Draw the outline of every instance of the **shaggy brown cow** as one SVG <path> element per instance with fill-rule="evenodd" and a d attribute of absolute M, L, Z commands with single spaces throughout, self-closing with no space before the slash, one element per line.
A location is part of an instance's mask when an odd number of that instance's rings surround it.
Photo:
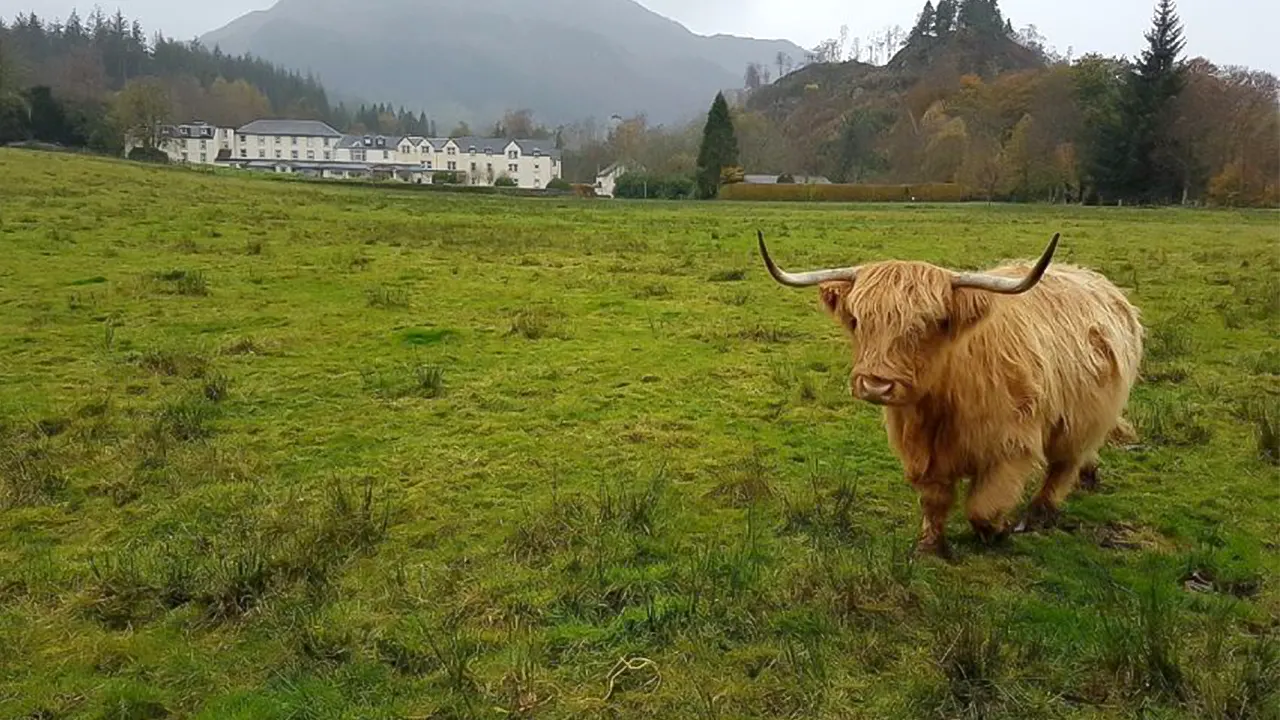
<path fill-rule="evenodd" d="M 1138 374 L 1144 335 L 1138 310 L 1101 274 L 1075 266 L 1049 265 L 1060 238 L 1056 233 L 1038 262 L 1009 264 L 980 273 L 957 272 L 922 262 L 888 261 L 847 268 L 791 273 L 780 270 L 771 259 L 760 232 L 759 248 L 769 273 L 780 284 L 793 287 L 819 286 L 822 305 L 846 329 L 855 345 L 850 383 L 853 396 L 882 407 L 888 436 L 908 480 L 920 495 L 923 518 L 920 550 L 946 554 L 944 527 L 960 479 L 970 478 L 965 510 L 974 532 L 987 542 L 1009 533 L 1011 512 L 1020 501 L 1027 478 L 1038 468 L 1045 468 L 1045 480 L 1022 525 L 1051 521 L 1081 475 L 1088 479 L 1096 468 L 1098 450 L 1110 437 L 1121 438 L 1133 432 L 1121 415 Z"/>

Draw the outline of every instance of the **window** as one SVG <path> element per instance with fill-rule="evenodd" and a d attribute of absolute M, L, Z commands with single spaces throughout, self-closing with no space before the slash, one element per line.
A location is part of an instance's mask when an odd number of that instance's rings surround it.
<path fill-rule="evenodd" d="M 389 159 L 389 151 L 383 149 L 382 153 L 383 159 Z"/>
<path fill-rule="evenodd" d="M 281 138 L 277 135 L 274 139 L 276 145 L 282 144 L 281 143 Z"/>
<path fill-rule="evenodd" d="M 474 174 L 476 173 L 477 167 L 476 163 L 472 162 L 471 164 L 470 162 L 470 171 L 473 175 Z"/>
<path fill-rule="evenodd" d="M 456 147 L 451 146 L 447 148 L 447 155 L 451 156 L 456 155 Z"/>
<path fill-rule="evenodd" d="M 298 144 L 298 137 L 294 136 L 291 138 L 292 144 L 292 145 L 297 146 Z"/>
<path fill-rule="evenodd" d="M 207 157 L 207 153 L 201 153 L 200 158 L 200 162 L 202 163 L 206 163 L 208 162 Z"/>
<path fill-rule="evenodd" d="M 432 163 L 430 160 L 426 161 L 425 162 L 425 168 L 428 169 L 432 169 Z"/>
<path fill-rule="evenodd" d="M 519 158 L 519 150 L 512 150 L 508 152 L 508 158 L 514 160 Z"/>
<path fill-rule="evenodd" d="M 485 151 L 486 156 L 490 156 L 494 153 L 493 152 L 492 148 L 486 148 Z"/>
<path fill-rule="evenodd" d="M 535 172 L 540 171 L 540 164 L 536 163 L 535 162 L 534 168 Z"/>
<path fill-rule="evenodd" d="M 352 160 L 356 162 L 364 162 L 366 159 L 366 151 L 362 150 L 352 150 L 351 152 Z"/>
<path fill-rule="evenodd" d="M 330 146 L 330 138 L 326 137 L 323 141 L 323 144 L 326 148 Z"/>
<path fill-rule="evenodd" d="M 257 138 L 259 146 L 260 145 L 265 145 L 266 139 L 264 136 L 258 136 Z"/>
<path fill-rule="evenodd" d="M 291 150 L 291 159 L 295 160 L 299 158 L 299 151 L 295 150 Z"/>
<path fill-rule="evenodd" d="M 307 140 L 307 147 L 313 147 L 314 145 L 314 138 L 312 137 L 308 137 Z"/>
<path fill-rule="evenodd" d="M 258 157 L 261 158 L 266 158 L 266 151 L 262 149 L 261 148 L 258 152 Z"/>
<path fill-rule="evenodd" d="M 279 148 L 274 151 L 276 159 L 282 158 L 282 152 Z"/>
<path fill-rule="evenodd" d="M 491 163 L 487 163 L 487 167 L 486 168 L 488 172 L 492 172 L 493 170 L 493 164 Z"/>
<path fill-rule="evenodd" d="M 248 154 L 248 152 L 247 148 L 241 148 L 239 153 L 240 157 L 245 158 L 247 158 Z"/>
<path fill-rule="evenodd" d="M 513 163 L 508 165 L 508 171 L 511 173 L 518 173 L 519 167 L 517 163 Z"/>
<path fill-rule="evenodd" d="M 457 168 L 457 163 L 454 161 L 448 161 L 447 165 L 447 169 L 454 172 Z"/>
<path fill-rule="evenodd" d="M 207 149 L 207 140 L 203 139 L 201 140 L 200 141 L 200 147 L 203 151 Z"/>
<path fill-rule="evenodd" d="M 331 152 L 327 150 L 326 149 L 323 153 L 323 157 L 326 161 L 331 159 Z"/>
<path fill-rule="evenodd" d="M 188 153 L 184 150 L 182 153 L 182 158 L 183 162 L 187 162 L 189 159 Z"/>
<path fill-rule="evenodd" d="M 312 160 L 316 159 L 315 158 L 315 151 L 313 150 L 308 150 L 307 153 L 307 159 Z"/>

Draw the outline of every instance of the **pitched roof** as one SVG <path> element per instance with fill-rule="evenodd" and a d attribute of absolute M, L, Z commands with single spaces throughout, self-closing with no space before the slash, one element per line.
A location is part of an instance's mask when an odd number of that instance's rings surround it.
<path fill-rule="evenodd" d="M 341 133 L 324 122 L 308 120 L 289 120 L 263 119 L 254 121 L 238 129 L 237 134 L 254 135 L 280 135 L 326 137 L 341 137 Z"/>
<path fill-rule="evenodd" d="M 389 136 L 377 134 L 349 135 L 342 136 L 335 148 L 340 149 L 357 148 L 394 150 L 398 149 L 401 137 L 395 136 Z"/>

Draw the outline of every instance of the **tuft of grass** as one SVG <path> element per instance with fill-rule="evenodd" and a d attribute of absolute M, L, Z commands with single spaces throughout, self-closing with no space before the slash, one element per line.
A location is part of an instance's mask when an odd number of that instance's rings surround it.
<path fill-rule="evenodd" d="M 5 438 L 0 435 L 0 508 L 4 509 L 53 503 L 63 496 L 69 485 L 63 463 L 54 455 L 46 441 L 31 442 L 19 437 Z"/>
<path fill-rule="evenodd" d="M 633 296 L 637 299 L 653 299 L 670 297 L 672 293 L 668 286 L 664 284 L 658 283 L 643 286 L 634 292 Z"/>
<path fill-rule="evenodd" d="M 203 271 L 178 269 L 169 271 L 153 273 L 152 278 L 167 287 L 169 292 L 179 295 L 188 296 L 205 296 L 209 294 L 208 280 Z"/>
<path fill-rule="evenodd" d="M 213 423 L 217 416 L 217 407 L 203 395 L 186 397 L 164 403 L 155 415 L 152 427 L 152 436 L 159 438 L 170 438 L 184 442 L 206 439 L 214 434 Z"/>
<path fill-rule="evenodd" d="M 394 400 L 412 397 L 419 397 L 431 399 L 442 397 L 445 392 L 445 369 L 435 365 L 402 365 L 392 368 L 381 369 L 375 368 L 366 368 L 361 371 L 362 383 L 365 389 L 375 395 L 385 399 Z"/>
<path fill-rule="evenodd" d="M 259 237 L 246 242 L 244 253 L 247 255 L 252 256 L 259 256 L 263 255 L 267 248 L 267 242 Z"/>
<path fill-rule="evenodd" d="M 399 309 L 406 308 L 410 305 L 408 292 L 403 289 L 384 286 L 366 289 L 366 304 L 370 307 L 382 309 Z"/>
<path fill-rule="evenodd" d="M 519 310 L 512 319 L 508 334 L 522 337 L 529 340 L 537 340 L 550 337 L 565 337 L 553 325 L 553 313 L 541 307 L 531 306 Z"/>
<path fill-rule="evenodd" d="M 224 374 L 215 372 L 205 377 L 202 390 L 203 397 L 212 402 L 220 402 L 228 397 L 230 383 L 230 379 Z"/>
<path fill-rule="evenodd" d="M 1202 410 L 1188 401 L 1175 399 L 1164 395 L 1138 399 L 1133 403 L 1132 417 L 1140 437 L 1153 444 L 1176 447 L 1194 447 L 1208 444 L 1212 437 L 1212 429 L 1204 420 Z"/>
<path fill-rule="evenodd" d="M 715 271 L 708 278 L 709 281 L 718 283 L 733 282 L 739 282 L 745 280 L 747 275 L 747 271 L 743 269 L 728 269 Z"/>
<path fill-rule="evenodd" d="M 1257 457 L 1266 463 L 1275 466 L 1280 466 L 1280 399 L 1267 397 L 1244 403 L 1243 417 L 1252 424 L 1255 438 L 1255 449 Z"/>
<path fill-rule="evenodd" d="M 1102 624 L 1100 656 L 1101 665 L 1120 687 L 1132 693 L 1159 695 L 1181 700 L 1184 696 L 1186 675 L 1180 656 L 1183 631 L 1177 618 L 1177 601 L 1167 587 L 1154 578 L 1148 578 L 1142 588 L 1119 601 L 1116 606 L 1101 614 Z"/>
<path fill-rule="evenodd" d="M 151 350 L 137 356 L 135 362 L 141 367 L 155 374 L 172 377 L 201 378 L 205 376 L 209 369 L 209 362 L 204 358 L 194 354 L 169 350 Z"/>
<path fill-rule="evenodd" d="M 944 707 L 948 715 L 981 718 L 994 714 L 1004 702 L 1001 680 L 1005 672 L 1008 652 L 1006 635 L 1002 626 L 984 614 L 971 609 L 954 608 L 946 613 L 946 617 L 935 630 L 936 665 L 945 681 L 947 691 Z"/>

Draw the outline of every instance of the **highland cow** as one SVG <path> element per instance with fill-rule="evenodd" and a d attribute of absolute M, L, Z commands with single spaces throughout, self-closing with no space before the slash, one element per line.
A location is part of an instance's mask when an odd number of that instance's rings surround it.
<path fill-rule="evenodd" d="M 1046 478 L 1017 529 L 1028 529 L 1054 521 L 1064 500 L 1082 476 L 1090 481 L 1098 465 L 1098 451 L 1108 440 L 1133 434 L 1121 415 L 1139 371 L 1144 335 L 1139 312 L 1109 280 L 1094 271 L 1067 265 L 1049 267 L 1060 237 L 1056 233 L 1037 263 L 1011 263 L 980 273 L 954 271 L 922 262 L 887 261 L 846 268 L 790 273 L 776 267 L 759 233 L 759 248 L 769 273 L 780 285 L 818 288 L 823 307 L 850 334 L 854 347 L 850 388 L 854 397 L 882 407 L 887 436 L 911 486 L 919 493 L 923 519 L 919 550 L 946 555 L 945 523 L 961 480 L 969 479 L 965 511 L 975 534 L 988 543 L 1007 536 L 1029 475 L 1042 468 Z"/>

